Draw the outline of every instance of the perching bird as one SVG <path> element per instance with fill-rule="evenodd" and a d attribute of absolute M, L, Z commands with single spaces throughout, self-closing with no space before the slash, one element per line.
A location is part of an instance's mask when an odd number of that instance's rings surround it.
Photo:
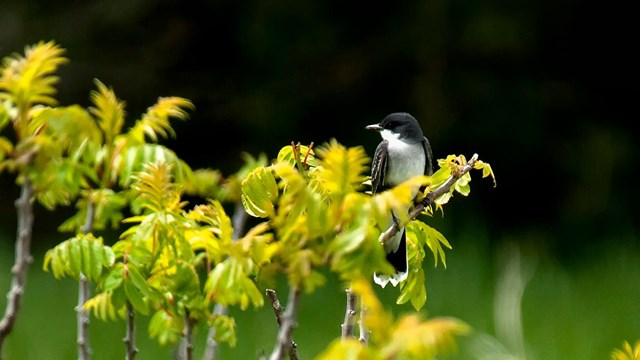
<path fill-rule="evenodd" d="M 432 154 L 430 145 L 428 140 L 424 135 L 416 119 L 408 113 L 394 113 L 387 115 L 379 124 L 367 125 L 365 129 L 379 131 L 383 139 L 377 147 L 373 158 L 371 179 L 372 195 L 393 187 L 415 176 L 432 174 Z M 384 288 L 390 282 L 394 286 L 407 278 L 408 268 L 407 251 L 405 230 L 402 226 L 397 233 L 385 243 L 386 259 L 395 269 L 396 273 L 392 275 L 374 274 L 374 281 Z M 389 227 L 398 217 L 392 213 L 389 217 Z"/>

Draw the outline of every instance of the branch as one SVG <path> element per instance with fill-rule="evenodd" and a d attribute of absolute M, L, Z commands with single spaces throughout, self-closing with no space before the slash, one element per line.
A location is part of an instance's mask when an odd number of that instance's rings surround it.
<path fill-rule="evenodd" d="M 355 321 L 356 313 L 356 305 L 358 300 L 358 296 L 349 289 L 347 289 L 346 292 L 347 299 L 346 304 L 346 308 L 344 321 L 341 327 L 342 332 L 341 335 L 342 339 L 354 338 Z"/>
<path fill-rule="evenodd" d="M 127 319 L 126 326 L 126 334 L 122 341 L 125 343 L 126 351 L 126 360 L 134 360 L 136 355 L 138 351 L 135 344 L 135 313 L 133 308 L 131 304 L 127 301 L 126 308 Z"/>
<path fill-rule="evenodd" d="M 89 283 L 85 275 L 81 273 L 79 277 L 78 299 L 77 312 L 77 334 L 78 356 L 78 360 L 88 360 L 90 357 L 91 351 L 89 343 L 88 328 L 90 320 L 89 313 L 82 308 L 90 296 L 90 292 Z M 93 229 L 95 206 L 93 201 L 89 200 L 87 206 L 87 211 L 85 223 L 81 228 L 81 232 L 84 234 L 92 233 Z"/>
<path fill-rule="evenodd" d="M 241 202 L 237 202 L 235 206 L 234 213 L 232 220 L 233 232 L 232 237 L 234 241 L 244 234 L 244 230 L 248 217 L 248 215 Z M 214 337 L 215 337 L 215 328 L 211 327 L 208 333 L 206 349 L 203 355 L 203 360 L 214 360 L 216 357 L 218 344 Z M 227 310 L 225 306 L 218 304 L 216 304 L 211 315 L 226 314 Z"/>
<path fill-rule="evenodd" d="M 291 338 L 291 334 L 296 324 L 296 317 L 297 309 L 300 293 L 300 289 L 296 286 L 292 286 L 289 293 L 288 301 L 288 305 L 282 317 L 282 321 L 279 321 L 280 329 L 278 335 L 277 342 L 271 355 L 269 360 L 280 360 L 284 359 L 284 354 L 288 349 L 291 358 L 291 349 L 294 348 L 294 344 Z M 274 310 L 275 312 L 275 305 Z"/>
<path fill-rule="evenodd" d="M 362 302 L 360 310 L 359 327 L 359 332 L 360 336 L 359 340 L 362 344 L 367 345 L 369 340 L 370 331 L 367 328 L 364 322 L 367 310 L 365 305 Z"/>
<path fill-rule="evenodd" d="M 183 337 L 179 347 L 178 348 L 178 354 L 177 359 L 184 360 L 191 360 L 193 357 L 194 344 L 193 341 L 193 330 L 194 322 L 189 316 L 189 311 L 187 310 L 184 320 L 185 327 L 183 331 Z"/>
<path fill-rule="evenodd" d="M 281 305 L 275 291 L 271 289 L 267 289 L 266 293 L 270 300 L 274 311 L 278 325 L 282 328 L 283 318 L 283 313 Z M 297 345 L 290 336 L 289 339 L 289 349 L 288 353 L 291 360 L 298 360 L 299 358 L 297 351 Z"/>
<path fill-rule="evenodd" d="M 474 165 L 478 158 L 478 154 L 474 154 L 465 165 L 462 166 L 455 172 L 438 188 L 426 194 L 425 198 L 409 211 L 409 221 L 416 219 L 418 215 L 436 199 L 448 192 L 457 180 L 471 170 L 472 170 Z M 399 231 L 399 225 L 395 221 L 385 232 L 380 235 L 379 240 L 383 245 Z"/>
<path fill-rule="evenodd" d="M 88 328 L 89 322 L 90 320 L 88 312 L 83 309 L 83 306 L 90 296 L 89 284 L 85 274 L 80 273 L 79 277 L 78 294 L 78 304 L 76 309 L 77 313 L 77 335 L 78 357 L 79 360 L 89 360 L 91 352 L 89 343 Z"/>
<path fill-rule="evenodd" d="M 31 182 L 27 176 L 23 176 L 23 182 L 21 186 L 21 196 L 15 201 L 15 205 L 17 212 L 17 232 L 15 250 L 15 261 L 11 271 L 13 275 L 11 288 L 7 295 L 8 299 L 5 313 L 3 317 L 0 321 L 0 359 L 2 356 L 2 349 L 4 341 L 12 329 L 18 312 L 20 308 L 21 298 L 24 292 L 27 278 L 28 269 L 33 260 L 30 251 L 34 217 L 32 200 L 33 192 L 33 188 Z"/>

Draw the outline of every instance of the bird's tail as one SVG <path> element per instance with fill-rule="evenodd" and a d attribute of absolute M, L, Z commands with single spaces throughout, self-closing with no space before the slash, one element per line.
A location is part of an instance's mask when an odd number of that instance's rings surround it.
<path fill-rule="evenodd" d="M 399 283 L 405 280 L 408 275 L 408 267 L 407 250 L 405 229 L 403 228 L 400 236 L 401 236 L 397 250 L 389 250 L 386 255 L 386 260 L 395 268 L 395 273 L 390 275 L 380 274 L 374 274 L 374 282 L 384 288 L 389 282 L 395 287 Z"/>

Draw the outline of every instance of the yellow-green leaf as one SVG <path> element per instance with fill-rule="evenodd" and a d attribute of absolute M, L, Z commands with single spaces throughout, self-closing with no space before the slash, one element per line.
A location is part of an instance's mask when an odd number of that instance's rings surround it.
<path fill-rule="evenodd" d="M 242 202 L 245 209 L 251 216 L 263 218 L 274 215 L 274 203 L 278 196 L 278 187 L 275 179 L 271 171 L 267 168 L 258 168 L 251 172 L 242 182 Z"/>

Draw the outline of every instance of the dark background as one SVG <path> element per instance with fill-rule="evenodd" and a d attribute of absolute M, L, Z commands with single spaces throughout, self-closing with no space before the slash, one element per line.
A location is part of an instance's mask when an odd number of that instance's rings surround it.
<path fill-rule="evenodd" d="M 177 138 L 163 142 L 194 168 L 211 167 L 230 175 L 242 165 L 241 151 L 274 157 L 281 147 L 293 141 L 320 144 L 332 138 L 347 146 L 363 145 L 371 157 L 380 137 L 363 129 L 365 125 L 377 122 L 390 112 L 408 111 L 418 119 L 438 159 L 450 154 L 478 155 L 494 167 L 498 187 L 475 172 L 469 198 L 456 197 L 445 209 L 445 216 L 435 220 L 453 244 L 457 235 L 481 230 L 488 240 L 480 245 L 492 247 L 514 240 L 569 267 L 601 256 L 604 248 L 638 248 L 638 132 L 635 128 L 637 98 L 635 13 L 615 2 L 586 3 L 573 0 L 409 1 L 400 2 L 288 1 L 6 1 L 0 3 L 0 56 L 5 57 L 39 41 L 54 40 L 64 48 L 71 62 L 60 69 L 59 104 L 88 106 L 94 77 L 109 85 L 127 105 L 128 121 L 133 122 L 160 96 L 182 96 L 194 102 L 196 109 L 188 122 L 175 123 Z M 13 200 L 18 196 L 12 175 L 1 174 L 0 232 L 5 234 L 11 249 L 15 226 Z M 53 214 L 38 209 L 36 249 L 49 249 L 60 239 L 54 230 L 67 213 L 64 208 Z"/>

